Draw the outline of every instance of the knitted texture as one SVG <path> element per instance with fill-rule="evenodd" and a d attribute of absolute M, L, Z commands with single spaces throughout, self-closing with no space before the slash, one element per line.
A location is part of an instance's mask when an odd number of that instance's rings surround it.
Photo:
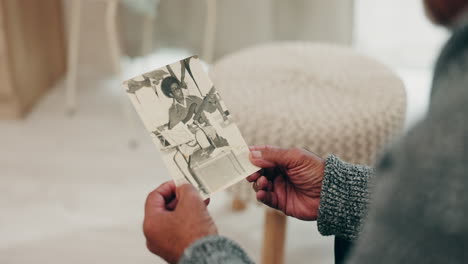
<path fill-rule="evenodd" d="M 183 252 L 185 253 L 178 262 L 180 264 L 204 264 L 225 263 L 229 264 L 234 263 L 253 264 L 254 263 L 237 243 L 227 238 L 219 236 L 210 236 L 198 240 Z"/>
<path fill-rule="evenodd" d="M 335 155 L 331 155 L 326 159 L 325 174 L 323 182 L 318 218 L 317 220 L 319 232 L 323 235 L 336 235 L 353 241 L 359 234 L 364 220 L 367 213 L 367 208 L 370 198 L 368 185 L 373 174 L 373 170 L 369 167 L 349 164 L 341 161 Z"/>
<path fill-rule="evenodd" d="M 212 79 L 249 145 L 260 144 L 269 144 L 284 147 L 303 147 L 325 158 L 331 152 L 344 160 L 353 163 L 372 165 L 381 149 L 394 135 L 402 130 L 406 106 L 405 90 L 402 81 L 385 66 L 359 54 L 348 48 L 326 44 L 296 43 L 280 43 L 257 46 L 225 57 L 215 64 L 210 73 Z M 250 187 L 245 183 L 234 187 L 237 195 L 252 194 Z"/>

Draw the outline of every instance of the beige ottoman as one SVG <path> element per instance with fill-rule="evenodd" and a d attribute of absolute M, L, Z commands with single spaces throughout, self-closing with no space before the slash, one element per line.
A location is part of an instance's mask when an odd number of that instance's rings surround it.
<path fill-rule="evenodd" d="M 303 147 L 323 157 L 332 153 L 349 162 L 372 165 L 382 148 L 393 136 L 401 131 L 404 123 L 406 103 L 403 83 L 393 72 L 383 65 L 348 48 L 332 45 L 305 43 L 279 43 L 259 46 L 243 50 L 223 58 L 215 64 L 210 73 L 213 81 L 232 113 L 244 137 L 249 145 L 268 144 L 284 147 Z M 263 263 L 282 263 L 285 222 L 284 216 L 267 210 Z M 233 192 L 237 200 L 255 200 L 249 184 L 245 182 L 234 187 Z"/>

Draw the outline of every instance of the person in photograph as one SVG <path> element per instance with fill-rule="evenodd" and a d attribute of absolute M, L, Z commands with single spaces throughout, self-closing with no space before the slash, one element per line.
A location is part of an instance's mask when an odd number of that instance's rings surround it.
<path fill-rule="evenodd" d="M 256 146 L 251 148 L 251 163 L 264 169 L 246 178 L 253 183 L 253 188 L 259 201 L 292 217 L 306 221 L 317 221 L 318 231 L 323 235 L 331 235 L 355 243 L 350 252 L 344 255 L 346 263 L 360 264 L 371 263 L 468 263 L 468 84 L 468 0 L 424 0 L 425 6 L 429 18 L 451 30 L 452 35 L 441 51 L 434 69 L 431 102 L 427 116 L 388 149 L 375 168 L 346 163 L 333 155 L 323 158 L 303 149 L 285 149 L 268 146 Z M 171 263 L 234 263 L 254 263 L 242 248 L 234 241 L 219 235 L 216 226 L 207 209 L 206 205 L 192 186 L 184 185 L 177 188 L 172 182 L 166 182 L 149 194 L 146 202 L 143 228 L 149 250 Z"/>
<path fill-rule="evenodd" d="M 176 77 L 168 76 L 162 80 L 161 87 L 163 94 L 169 98 L 173 99 L 173 103 L 169 109 L 169 116 L 168 129 L 171 129 L 180 123 L 186 124 L 190 131 L 194 134 L 196 134 L 198 130 L 202 129 L 207 138 L 212 144 L 213 147 L 220 147 L 227 146 L 228 144 L 227 140 L 219 135 L 215 129 L 211 125 L 205 113 L 205 112 L 212 113 L 218 110 L 222 114 L 223 120 L 227 120 L 226 114 L 221 110 L 218 97 L 216 96 L 214 86 L 203 99 L 197 96 L 191 95 L 186 96 L 182 89 L 181 82 Z M 186 84 L 184 89 L 187 89 Z"/>
<path fill-rule="evenodd" d="M 185 124 L 192 119 L 195 114 L 199 110 L 199 106 L 202 106 L 203 99 L 197 96 L 191 95 L 186 96 L 183 91 L 181 86 L 181 82 L 177 78 L 172 76 L 168 76 L 163 79 L 161 85 L 161 89 L 164 95 L 169 98 L 173 99 L 173 103 L 169 109 L 169 117 L 168 128 L 171 129 L 181 122 Z M 206 117 L 202 113 L 199 120 L 203 123 L 206 122 Z"/>

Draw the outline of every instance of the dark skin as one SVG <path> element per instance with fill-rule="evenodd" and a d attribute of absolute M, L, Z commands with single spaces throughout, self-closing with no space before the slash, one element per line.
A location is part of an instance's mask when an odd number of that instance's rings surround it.
<path fill-rule="evenodd" d="M 251 150 L 250 160 L 254 164 L 264 169 L 249 176 L 247 180 L 253 183 L 253 187 L 256 194 L 257 200 L 288 215 L 304 220 L 317 220 L 325 163 L 323 159 L 312 153 L 301 149 L 284 149 L 268 146 L 253 146 Z M 148 248 L 154 253 L 173 263 L 179 259 L 185 249 L 197 239 L 217 233 L 215 226 L 205 207 L 201 198 L 194 192 L 189 196 L 182 195 L 186 189 L 180 192 L 184 203 L 176 203 L 172 205 L 170 199 L 160 197 L 174 197 L 174 187 L 170 187 L 170 191 L 165 191 L 161 194 L 150 194 L 149 200 L 157 199 L 155 203 L 147 202 L 145 218 L 145 234 L 147 238 Z M 425 0 L 427 14 L 434 22 L 445 25 L 450 25 L 457 19 L 462 12 L 468 8 L 468 0 Z M 167 212 L 178 212 L 172 214 Z M 184 233 L 179 231 L 184 229 Z M 173 238 L 177 238 L 177 242 Z"/>
<path fill-rule="evenodd" d="M 171 94 L 175 100 L 179 103 L 183 104 L 184 102 L 184 95 L 181 89 L 177 83 L 173 83 L 170 88 L 171 88 L 172 94 Z"/>
<path fill-rule="evenodd" d="M 449 26 L 453 24 L 455 20 L 457 20 L 461 14 L 462 14 L 467 10 L 468 6 L 468 0 L 424 0 L 425 11 L 430 20 L 436 24 L 445 26 Z"/>
<path fill-rule="evenodd" d="M 304 220 L 315 220 L 317 215 L 323 176 L 324 160 L 312 153 L 301 149 L 285 149 L 269 146 L 253 146 L 251 150 L 250 160 L 253 164 L 265 169 L 249 176 L 247 180 L 254 183 L 258 200 L 273 208 L 280 210 L 286 214 Z M 172 263 L 176 263 L 182 255 L 185 248 L 189 247 L 193 242 L 202 237 L 217 234 L 216 226 L 197 191 L 190 185 L 185 185 L 177 188 L 171 181 L 160 186 L 148 196 L 145 211 L 144 231 L 147 241 L 148 250 Z"/>
<path fill-rule="evenodd" d="M 281 211 L 285 214 L 303 220 L 316 220 L 318 215 L 318 210 L 323 177 L 324 173 L 325 161 L 316 155 L 303 149 L 296 148 L 286 149 L 270 146 L 255 146 L 250 148 L 251 152 L 250 159 L 253 164 L 264 169 L 247 177 L 248 181 L 253 183 L 253 188 L 256 193 L 257 200 L 273 208 Z"/>
<path fill-rule="evenodd" d="M 181 88 L 176 82 L 171 85 L 171 94 L 170 94 L 174 101 L 173 105 L 170 109 L 169 114 L 169 119 L 168 128 L 171 129 L 180 122 L 185 123 L 192 118 L 191 112 L 196 112 L 197 108 L 202 103 L 202 99 L 198 97 L 194 96 L 185 97 Z M 176 102 L 180 104 L 187 104 L 186 108 L 182 107 L 177 108 L 175 104 Z"/>
<path fill-rule="evenodd" d="M 143 231 L 146 238 L 146 243 L 148 250 L 164 259 L 169 263 L 177 263 L 186 248 L 200 238 L 210 235 L 215 235 L 218 233 L 216 225 L 206 209 L 209 200 L 203 201 L 194 187 L 188 184 L 176 187 L 173 181 L 169 181 L 162 184 L 148 195 L 145 206 L 145 216 L 143 226 Z"/>

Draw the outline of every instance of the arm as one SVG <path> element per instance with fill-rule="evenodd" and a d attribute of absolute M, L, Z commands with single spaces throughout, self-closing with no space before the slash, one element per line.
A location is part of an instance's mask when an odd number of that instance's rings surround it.
<path fill-rule="evenodd" d="M 349 164 L 342 161 L 332 154 L 326 160 L 325 171 L 323 181 L 318 217 L 318 226 L 319 232 L 323 235 L 334 235 L 351 240 L 355 239 L 359 235 L 363 220 L 367 214 L 367 206 L 369 202 L 369 182 L 373 177 L 374 172 L 370 167 Z"/>

